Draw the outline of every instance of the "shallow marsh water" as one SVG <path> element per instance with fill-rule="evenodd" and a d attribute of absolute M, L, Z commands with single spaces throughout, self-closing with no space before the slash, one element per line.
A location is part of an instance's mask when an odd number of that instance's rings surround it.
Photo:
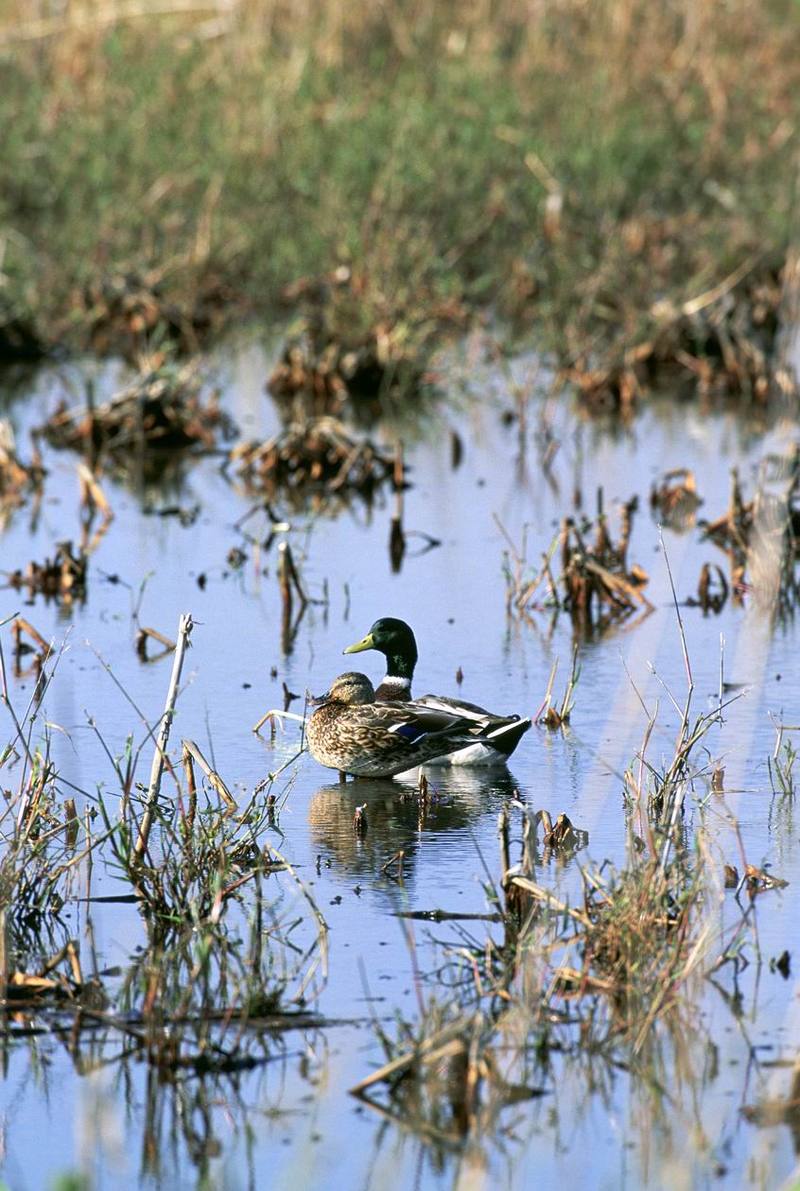
<path fill-rule="evenodd" d="M 763 455 L 787 452 L 799 432 L 787 421 L 755 428 L 731 414 L 666 401 L 649 404 L 629 427 L 584 422 L 568 404 L 529 404 L 527 429 L 503 415 L 514 407 L 508 379 L 468 347 L 447 365 L 454 393 L 406 442 L 411 485 L 405 499 L 405 528 L 439 540 L 435 547 L 412 535 L 399 573 L 392 573 L 388 548 L 391 499 L 316 518 L 290 514 L 292 545 L 310 594 L 328 601 L 308 607 L 288 656 L 282 651 L 275 551 L 251 548 L 235 525 L 253 504 L 212 456 L 192 462 L 170 490 L 142 495 L 105 480 L 115 519 L 91 557 L 87 600 L 68 609 L 6 589 L 0 598 L 2 617 L 21 610 L 44 636 L 67 644 L 45 702 L 61 776 L 90 791 L 115 781 L 88 715 L 115 755 L 142 726 L 103 668 L 102 658 L 151 722 L 161 713 L 171 662 L 142 663 L 135 652 L 132 612 L 145 576 L 139 619 L 171 637 L 184 610 L 197 621 L 172 739 L 195 738 L 240 800 L 295 751 L 299 733 L 291 723 L 273 742 L 250 731 L 265 709 L 282 706 L 282 688 L 318 691 L 355 660 L 340 655 L 380 614 L 405 617 L 415 628 L 421 650 L 416 689 L 455 693 L 459 666 L 462 695 L 497 710 L 532 714 L 541 704 L 553 659 L 560 659 L 556 693 L 566 682 L 572 646 L 571 621 L 539 612 L 523 623 L 506 616 L 501 524 L 515 543 L 528 525 L 528 557 L 536 562 L 578 497 L 591 515 L 600 484 L 614 524 L 620 501 L 640 496 L 629 556 L 649 573 L 652 610 L 582 643 L 575 711 L 568 730 L 528 732 L 505 772 L 433 771 L 434 806 L 422 816 L 411 788 L 387 782 L 342 785 L 305 755 L 277 781 L 280 809 L 271 838 L 307 881 L 330 927 L 329 976 L 314 1006 L 327 1017 L 352 1023 L 283 1037 L 268 1064 L 224 1078 L 191 1076 L 181 1091 L 156 1082 L 143 1063 L 114 1061 L 120 1042 L 99 1045 L 86 1075 L 65 1039 L 42 1037 L 6 1043 L 0 1111 L 1 1175 L 13 1188 L 46 1187 L 67 1171 L 84 1171 L 95 1186 L 237 1187 L 532 1186 L 780 1186 L 795 1170 L 800 1134 L 783 1123 L 758 1128 L 742 1115 L 742 1106 L 789 1096 L 794 1062 L 800 1037 L 798 985 L 769 968 L 769 960 L 794 947 L 800 902 L 800 853 L 792 806 L 772 797 L 766 763 L 776 737 L 770 714 L 800 723 L 796 622 L 773 623 L 758 608 L 728 606 L 717 616 L 682 610 L 699 708 L 713 706 L 719 689 L 720 634 L 725 634 L 725 680 L 750 688 L 705 740 L 712 759 L 725 765 L 725 795 L 699 785 L 686 807 L 687 834 L 704 827 L 715 864 L 742 862 L 730 816 L 737 817 L 748 861 L 790 882 L 759 899 L 756 914 L 761 959 L 742 971 L 737 989 L 726 971 L 704 991 L 686 1068 L 665 1057 L 665 1087 L 648 1089 L 622 1070 L 603 1076 L 567 1061 L 541 1098 L 508 1109 L 497 1132 L 451 1153 L 378 1118 L 346 1093 L 383 1059 L 368 1016 L 413 1018 L 430 989 L 418 976 L 434 964 L 447 926 L 408 925 L 394 915 L 404 909 L 486 910 L 485 866 L 498 877 L 497 814 L 513 791 L 534 809 L 564 812 L 589 835 L 588 850 L 569 863 L 549 862 L 538 877 L 561 896 L 575 895 L 578 862 L 624 861 L 626 842 L 621 776 L 643 739 L 646 719 L 633 685 L 660 712 L 649 755 L 670 757 L 678 719 L 650 665 L 681 701 L 685 690 L 683 661 L 666 569 L 648 499 L 651 483 L 672 467 L 693 467 L 709 520 L 727 508 L 730 467 L 736 463 L 750 492 Z M 51 555 L 55 541 L 80 537 L 75 456 L 48 450 L 44 500 L 34 525 L 30 505 L 14 512 L 1 538 L 4 571 Z M 122 373 L 116 366 L 44 368 L 8 395 L 7 409 L 25 459 L 28 427 L 42 422 L 61 396 L 79 401 L 87 373 L 94 373 L 98 394 L 112 392 Z M 245 438 L 272 431 L 278 418 L 262 388 L 270 360 L 249 346 L 212 363 L 227 406 Z M 94 906 L 90 926 L 103 965 L 126 967 L 142 936 L 134 906 Z M 695 594 L 701 564 L 726 559 L 695 527 L 663 534 L 680 600 Z M 279 875 L 269 879 L 278 907 L 304 909 L 295 886 Z M 64 910 L 72 934 L 83 939 L 90 924 L 78 898 Z M 93 893 L 113 895 L 120 883 L 95 865 Z M 547 474 L 538 456 L 544 428 L 558 446 Z M 401 848 L 406 856 L 402 886 L 382 869 Z M 367 837 L 353 835 L 353 808 L 367 802 Z M 536 364 L 522 358 L 511 365 L 512 378 L 525 385 Z M 194 525 L 162 512 L 177 505 L 200 510 Z M 357 664 L 377 680 L 382 657 L 363 653 Z M 22 678 L 11 692 L 19 709 L 28 701 L 32 680 Z M 451 432 L 463 443 L 463 459 L 454 467 Z M 248 556 L 237 570 L 227 560 L 236 545 Z"/>

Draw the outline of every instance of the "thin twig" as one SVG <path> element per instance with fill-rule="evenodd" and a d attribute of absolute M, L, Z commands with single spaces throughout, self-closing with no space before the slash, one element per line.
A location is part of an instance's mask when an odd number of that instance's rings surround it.
<path fill-rule="evenodd" d="M 147 847 L 154 812 L 159 792 L 164 765 L 166 748 L 168 743 L 185 653 L 194 623 L 190 613 L 182 614 L 179 622 L 178 635 L 169 687 L 153 759 L 145 810 L 141 823 L 134 854 L 136 861 L 140 861 Z"/>

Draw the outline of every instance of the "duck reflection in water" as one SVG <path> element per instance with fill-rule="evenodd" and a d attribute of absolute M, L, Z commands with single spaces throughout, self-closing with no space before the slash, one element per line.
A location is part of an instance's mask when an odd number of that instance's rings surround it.
<path fill-rule="evenodd" d="M 422 833 L 442 834 L 460 831 L 473 825 L 484 815 L 495 816 L 500 805 L 517 794 L 517 786 L 509 774 L 480 775 L 480 771 L 463 769 L 456 778 L 454 770 L 448 771 L 447 782 L 429 781 L 425 793 L 415 784 L 388 779 L 361 779 L 356 783 L 322 785 L 309 800 L 309 821 L 314 845 L 352 872 L 378 875 L 388 860 L 400 851 L 404 851 L 406 861 L 414 862 Z M 353 825 L 358 807 L 363 807 L 367 822 L 367 830 L 359 833 Z"/>

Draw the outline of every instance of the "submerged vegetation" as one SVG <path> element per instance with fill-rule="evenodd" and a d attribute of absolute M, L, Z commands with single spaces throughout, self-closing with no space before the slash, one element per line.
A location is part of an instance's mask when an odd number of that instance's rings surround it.
<path fill-rule="evenodd" d="M 439 3 L 335 6 L 318 2 L 302 9 L 272 0 L 155 9 L 149 19 L 97 5 L 45 9 L 8 0 L 0 7 L 0 107 L 7 132 L 0 192 L 2 349 L 6 357 L 61 343 L 132 354 L 168 339 L 185 349 L 248 310 L 264 317 L 289 306 L 303 315 L 272 385 L 283 392 L 305 389 L 326 414 L 345 402 L 418 389 L 436 333 L 490 307 L 535 338 L 591 403 L 627 409 L 645 390 L 680 372 L 703 392 L 724 391 L 763 402 L 781 378 L 780 340 L 798 288 L 792 254 L 800 59 L 800 27 L 787 0 L 694 4 L 567 0 L 535 9 L 517 0 L 486 7 Z"/>

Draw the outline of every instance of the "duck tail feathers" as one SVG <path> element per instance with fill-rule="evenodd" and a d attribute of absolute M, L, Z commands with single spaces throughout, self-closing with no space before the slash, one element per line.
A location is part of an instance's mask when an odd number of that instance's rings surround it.
<path fill-rule="evenodd" d="M 492 748 L 506 756 L 510 756 L 514 751 L 523 735 L 531 728 L 531 718 L 524 718 L 505 722 L 487 733 L 483 738 Z"/>

